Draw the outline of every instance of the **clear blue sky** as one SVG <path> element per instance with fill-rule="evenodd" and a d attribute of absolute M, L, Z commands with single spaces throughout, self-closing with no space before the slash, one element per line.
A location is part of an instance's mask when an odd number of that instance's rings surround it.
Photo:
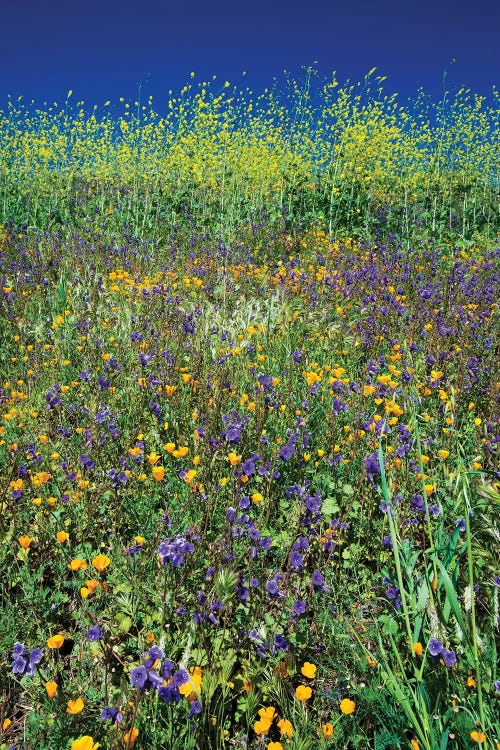
<path fill-rule="evenodd" d="M 101 104 L 108 99 L 136 99 L 138 83 L 142 81 L 143 99 L 152 94 L 159 110 L 168 97 L 168 89 L 179 89 L 189 78 L 190 71 L 196 71 L 196 81 L 216 75 L 220 82 L 240 83 L 242 71 L 247 71 L 246 83 L 256 92 L 272 84 L 273 75 L 279 77 L 284 69 L 299 75 L 301 66 L 317 61 L 320 74 L 327 76 L 336 69 L 339 81 L 356 81 L 376 65 L 378 74 L 387 76 L 387 92 L 398 91 L 403 100 L 415 93 L 419 85 L 437 98 L 441 96 L 443 71 L 448 70 L 447 87 L 453 91 L 463 85 L 483 94 L 490 93 L 493 84 L 500 85 L 500 0 L 420 0 L 344 0 L 287 0 L 175 0 L 2 0 L 0 14 L 2 30 L 0 48 L 0 107 L 5 105 L 7 93 L 38 101 L 63 101 L 69 88 L 74 90 L 73 99 L 83 99 L 89 104 Z"/>

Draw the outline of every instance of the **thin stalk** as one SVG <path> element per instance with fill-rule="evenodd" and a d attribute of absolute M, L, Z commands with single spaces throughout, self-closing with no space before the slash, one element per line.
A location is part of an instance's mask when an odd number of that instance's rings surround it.
<path fill-rule="evenodd" d="M 482 730 L 485 731 L 486 724 L 484 712 L 482 683 L 479 659 L 475 610 L 474 576 L 471 539 L 470 516 L 469 517 L 470 505 L 465 484 L 466 478 L 461 490 L 465 501 L 465 514 L 466 532 L 467 554 L 469 583 L 471 594 L 471 610 L 470 614 L 472 633 L 472 645 L 475 670 L 480 721 Z"/>
<path fill-rule="evenodd" d="M 408 608 L 406 598 L 399 554 L 398 540 L 393 516 L 392 515 L 392 505 L 386 479 L 383 453 L 381 443 L 379 443 L 378 456 L 380 466 L 382 487 L 382 491 L 387 507 L 387 511 L 393 554 L 396 570 L 406 628 L 408 640 L 409 651 L 413 656 L 413 641 Z"/>

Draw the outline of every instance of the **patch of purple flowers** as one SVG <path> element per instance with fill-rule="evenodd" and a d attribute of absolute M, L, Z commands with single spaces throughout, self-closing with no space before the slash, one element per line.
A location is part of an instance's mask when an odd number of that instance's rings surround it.
<path fill-rule="evenodd" d="M 430 653 L 434 657 L 441 656 L 446 666 L 449 667 L 453 666 L 457 660 L 455 652 L 444 648 L 444 644 L 436 638 L 431 638 L 428 643 L 427 647 Z"/>
<path fill-rule="evenodd" d="M 35 676 L 36 666 L 43 660 L 43 651 L 39 648 L 34 648 L 28 655 L 25 646 L 19 642 L 15 642 L 12 652 L 12 673 L 21 676 L 25 674 L 31 677 Z"/>

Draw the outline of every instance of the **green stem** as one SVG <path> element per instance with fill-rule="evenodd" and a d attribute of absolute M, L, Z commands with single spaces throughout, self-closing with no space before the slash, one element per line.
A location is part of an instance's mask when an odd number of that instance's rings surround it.
<path fill-rule="evenodd" d="M 382 489 L 383 496 L 387 506 L 387 515 L 389 522 L 389 526 L 394 560 L 401 599 L 408 640 L 409 651 L 414 657 L 413 646 L 413 640 L 408 609 L 405 592 L 399 555 L 399 551 L 398 540 L 393 516 L 392 515 L 392 505 L 387 484 L 385 472 L 384 458 L 381 443 L 379 446 L 378 455 L 381 473 Z"/>
<path fill-rule="evenodd" d="M 477 630 L 475 612 L 474 573 L 471 540 L 470 518 L 469 516 L 470 506 L 465 485 L 467 480 L 463 479 L 462 491 L 465 502 L 465 514 L 466 532 L 467 554 L 469 583 L 471 594 L 471 609 L 470 616 L 471 620 L 473 656 L 474 660 L 476 678 L 479 713 L 482 731 L 485 731 L 485 720 L 482 689 L 482 685 L 477 638 Z"/>
<path fill-rule="evenodd" d="M 435 549 L 433 537 L 426 490 L 425 489 L 424 470 L 423 466 L 421 444 L 418 424 L 415 413 L 414 416 L 414 425 L 417 447 L 420 473 L 422 485 L 422 491 L 425 508 L 425 513 L 428 538 L 432 549 Z M 433 580 L 437 586 L 438 579 L 437 566 L 435 560 L 433 560 L 433 572 L 434 576 Z M 432 605 L 434 606 L 434 600 L 432 588 L 428 580 L 428 585 L 429 597 Z"/>

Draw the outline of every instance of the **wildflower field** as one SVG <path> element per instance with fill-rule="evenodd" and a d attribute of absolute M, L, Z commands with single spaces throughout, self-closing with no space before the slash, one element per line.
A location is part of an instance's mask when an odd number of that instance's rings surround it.
<path fill-rule="evenodd" d="M 386 94 L 374 70 L 358 85 L 319 84 L 309 68 L 300 81 L 289 80 L 258 95 L 213 81 L 187 84 L 160 116 L 151 101 L 108 103 L 90 112 L 73 99 L 41 108 L 10 101 L 0 120 L 0 750 L 223 750 L 283 750 L 500 748 L 499 608 L 500 400 L 499 335 L 500 267 L 500 107 L 496 90 L 488 101 L 464 89 L 436 104 L 422 93 L 406 106 Z"/>

